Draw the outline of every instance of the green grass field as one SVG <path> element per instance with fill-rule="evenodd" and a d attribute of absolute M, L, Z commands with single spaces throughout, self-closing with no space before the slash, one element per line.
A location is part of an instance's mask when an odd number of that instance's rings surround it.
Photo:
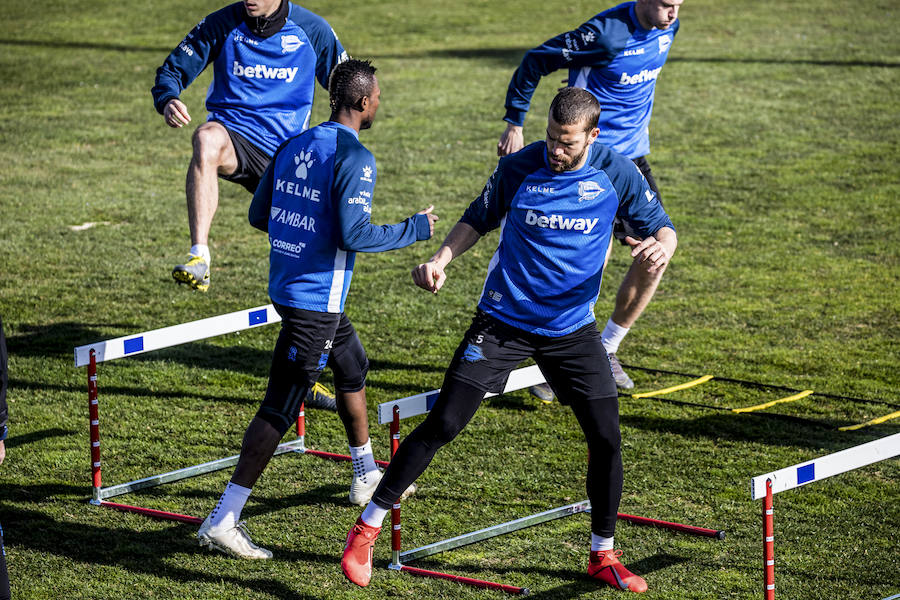
<path fill-rule="evenodd" d="M 762 598 L 761 504 L 750 500 L 750 477 L 898 432 L 900 418 L 846 433 L 837 428 L 900 411 L 900 36 L 900 6 L 890 0 L 803 2 L 687 0 L 681 12 L 682 27 L 658 83 L 650 160 L 679 235 L 679 249 L 656 298 L 619 351 L 642 393 L 688 381 L 667 371 L 721 378 L 660 400 L 620 398 L 626 475 L 622 512 L 728 530 L 727 540 L 718 542 L 620 523 L 616 537 L 628 563 L 649 581 L 648 599 Z M 194 598 L 198 599 L 501 598 L 505 595 L 388 571 L 389 535 L 376 546 L 376 576 L 367 591 L 346 582 L 338 566 L 344 535 L 359 511 L 345 502 L 349 466 L 295 455 L 274 458 L 244 511 L 256 540 L 276 553 L 274 561 L 244 562 L 198 549 L 194 527 L 91 507 L 86 374 L 73 366 L 73 347 L 267 303 L 267 241 L 245 218 L 250 196 L 240 187 L 225 183 L 212 233 L 212 288 L 205 296 L 176 287 L 168 273 L 189 247 L 183 187 L 192 130 L 170 131 L 153 109 L 149 92 L 157 65 L 198 20 L 221 5 L 214 2 L 159 0 L 143 3 L 39 0 L 4 12 L 0 46 L 0 307 L 10 352 L 8 456 L 0 470 L 0 510 L 14 599 Z M 361 138 L 378 158 L 379 178 L 373 221 L 393 223 L 432 203 L 441 217 L 434 240 L 399 251 L 359 257 L 347 310 L 370 354 L 369 400 L 376 456 L 387 458 L 388 430 L 373 423 L 377 403 L 435 388 L 471 316 L 496 239 L 495 232 L 450 267 L 448 284 L 437 298 L 414 288 L 408 270 L 431 255 L 493 169 L 507 83 L 525 50 L 613 5 L 593 2 L 378 2 L 304 3 L 328 19 L 353 57 L 374 59 L 383 91 L 378 120 Z M 99 366 L 104 484 L 110 485 L 235 454 L 265 388 L 276 327 L 264 327 Z M 585 445 L 570 410 L 517 393 L 487 400 L 468 429 L 436 458 L 404 512 L 404 546 L 409 548 L 584 499 Z M 879 600 L 900 592 L 900 468 L 895 459 L 776 496 L 777 597 L 787 599 Z M 589 517 L 578 515 L 423 560 L 417 566 L 527 587 L 540 599 L 621 597 L 585 579 Z M 224 471 L 118 498 L 123 502 L 200 516 L 210 511 L 231 471 Z M 337 415 L 309 410 L 308 444 L 320 450 L 347 452 Z M 525 128 L 526 141 L 542 138 L 546 108 L 562 77 L 551 77 L 539 87 Z M 722 410 L 780 399 L 791 392 L 723 381 L 723 377 L 818 393 L 753 415 Z M 628 257 L 615 251 L 597 307 L 598 321 L 606 321 Z M 183 96 L 197 124 L 203 120 L 207 72 Z M 327 118 L 322 90 L 314 121 Z"/>

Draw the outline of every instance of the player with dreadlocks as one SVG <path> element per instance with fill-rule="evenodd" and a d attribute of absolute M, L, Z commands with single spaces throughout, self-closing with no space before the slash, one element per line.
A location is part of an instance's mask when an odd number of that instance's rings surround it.
<path fill-rule="evenodd" d="M 368 363 L 366 353 L 344 310 L 357 252 L 379 252 L 403 247 L 431 237 L 436 219 L 432 206 L 397 224 L 378 226 L 370 222 L 376 175 L 374 156 L 358 141 L 359 131 L 371 127 L 379 105 L 381 91 L 371 63 L 352 59 L 338 65 L 330 76 L 329 89 L 332 112 L 330 120 L 286 141 L 278 148 L 258 187 L 249 210 L 250 224 L 268 233 L 271 247 L 268 293 L 283 322 L 275 347 L 266 396 L 245 433 L 238 464 L 220 499 L 197 533 L 201 544 L 244 558 L 269 559 L 273 553 L 254 544 L 239 518 L 245 502 L 284 434 L 298 417 L 301 401 L 327 365 L 333 371 L 338 411 L 347 433 L 354 473 L 350 491 L 350 502 L 365 505 L 383 475 L 374 462 L 369 438 L 365 386 Z M 403 491 L 402 497 L 414 492 L 413 484 Z"/>

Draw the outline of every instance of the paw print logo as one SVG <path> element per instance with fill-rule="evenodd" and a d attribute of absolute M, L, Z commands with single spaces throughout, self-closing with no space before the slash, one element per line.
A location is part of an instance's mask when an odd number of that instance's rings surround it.
<path fill-rule="evenodd" d="M 302 151 L 294 157 L 294 161 L 297 166 L 295 173 L 295 176 L 300 179 L 307 179 L 308 171 L 312 166 L 314 161 L 311 156 L 311 151 L 307 150 L 306 152 Z"/>

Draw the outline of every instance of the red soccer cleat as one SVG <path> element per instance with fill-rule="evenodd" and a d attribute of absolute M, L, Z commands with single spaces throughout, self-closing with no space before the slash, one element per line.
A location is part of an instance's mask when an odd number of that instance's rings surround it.
<path fill-rule="evenodd" d="M 644 579 L 630 572 L 617 558 L 622 554 L 621 550 L 608 550 L 604 551 L 591 551 L 588 568 L 588 576 L 603 582 L 617 589 L 641 593 L 645 592 L 648 588 Z"/>
<path fill-rule="evenodd" d="M 367 524 L 360 518 L 348 533 L 341 564 L 343 572 L 350 581 L 362 587 L 368 586 L 371 578 L 373 559 L 374 544 L 381 530 L 381 527 L 373 527 Z"/>

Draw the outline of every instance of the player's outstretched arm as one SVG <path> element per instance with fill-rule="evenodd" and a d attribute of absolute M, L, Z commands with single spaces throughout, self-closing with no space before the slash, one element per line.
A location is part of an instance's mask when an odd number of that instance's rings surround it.
<path fill-rule="evenodd" d="M 433 214 L 434 207 L 435 206 L 431 205 L 427 208 L 415 214 L 423 214 L 427 217 L 429 225 L 430 231 L 429 236 L 429 240 L 434 234 L 434 223 L 440 219 L 436 214 Z"/>
<path fill-rule="evenodd" d="M 497 147 L 497 154 L 499 158 L 516 152 L 522 149 L 524 145 L 523 127 L 507 122 L 507 126 L 500 138 Z"/>
<path fill-rule="evenodd" d="M 163 110 L 163 114 L 166 124 L 173 128 L 180 128 L 189 123 L 191 119 L 186 105 L 177 98 L 173 98 L 167 102 Z"/>
<path fill-rule="evenodd" d="M 411 273 L 414 283 L 421 288 L 436 294 L 444 285 L 446 278 L 445 267 L 455 258 L 463 253 L 476 243 L 481 236 L 476 230 L 466 223 L 458 222 L 448 234 L 440 248 L 428 262 L 419 265 L 413 269 Z"/>

